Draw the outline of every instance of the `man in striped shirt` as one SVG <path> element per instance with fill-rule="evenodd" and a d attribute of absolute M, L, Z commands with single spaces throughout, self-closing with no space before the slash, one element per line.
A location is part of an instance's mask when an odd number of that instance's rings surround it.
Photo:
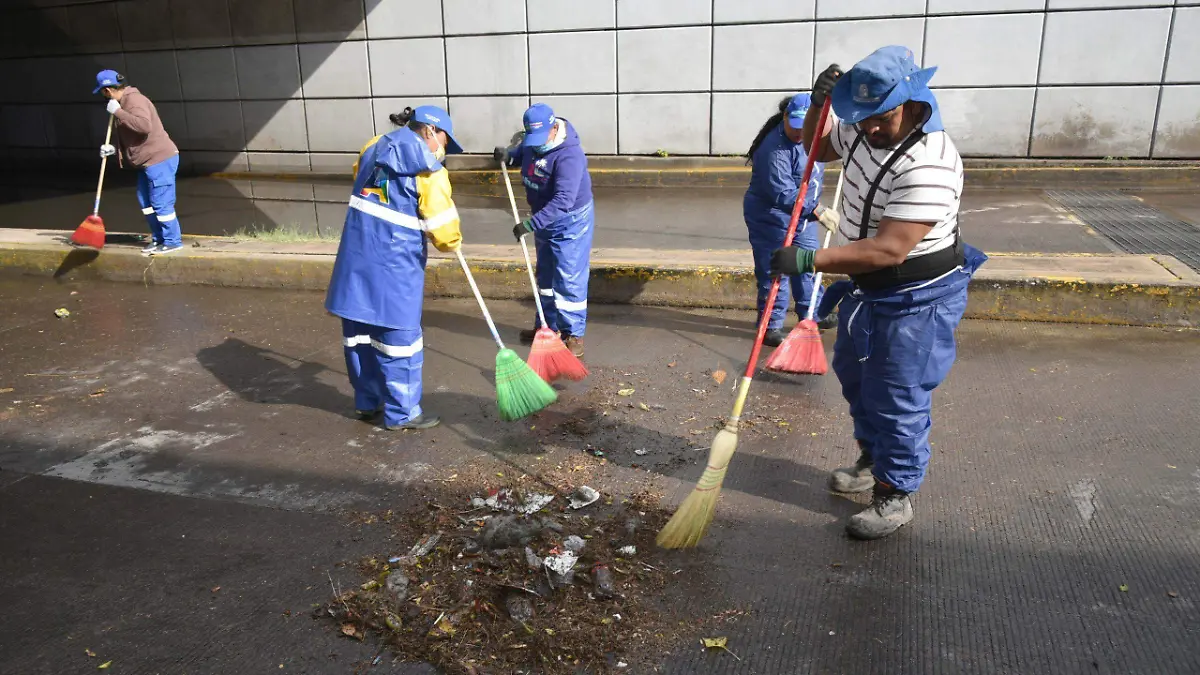
<path fill-rule="evenodd" d="M 844 75 L 836 64 L 824 70 L 813 85 L 812 104 L 804 124 L 804 145 L 810 153 L 820 137 L 816 161 L 843 161 L 845 179 L 838 230 L 851 243 L 818 251 L 796 247 L 783 248 L 773 255 L 773 272 L 789 274 L 817 271 L 850 275 L 850 281 L 837 282 L 827 292 L 818 315 L 825 315 L 839 302 L 839 324 L 832 365 L 849 405 L 860 456 L 854 466 L 832 472 L 831 489 L 846 493 L 873 491 L 872 505 L 849 520 L 846 531 L 856 538 L 875 539 L 887 536 L 914 518 L 909 495 L 919 489 L 929 461 L 932 391 L 945 379 L 955 358 L 955 332 L 967 304 L 967 282 L 987 257 L 961 241 L 957 216 L 963 184 L 962 161 L 941 120 L 936 99 L 927 84 L 937 68 L 919 69 L 907 47 L 891 46 L 878 49 Z M 827 96 L 838 119 L 818 130 L 821 109 Z"/>

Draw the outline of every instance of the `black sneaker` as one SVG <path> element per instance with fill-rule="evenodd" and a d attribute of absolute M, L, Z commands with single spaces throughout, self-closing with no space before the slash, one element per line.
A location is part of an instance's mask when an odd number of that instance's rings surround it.
<path fill-rule="evenodd" d="M 384 426 L 384 429 L 389 431 L 406 430 L 424 430 L 439 426 L 441 419 L 436 416 L 423 413 L 411 419 L 407 422 L 398 426 Z"/>
<path fill-rule="evenodd" d="M 871 504 L 867 509 L 851 517 L 847 523 L 846 530 L 851 537 L 863 540 L 873 540 L 886 537 L 913 520 L 914 514 L 909 495 L 881 482 L 876 482 Z"/>
<path fill-rule="evenodd" d="M 763 344 L 772 347 L 776 347 L 783 343 L 787 335 L 784 331 L 780 329 L 768 330 L 764 337 Z"/>
<path fill-rule="evenodd" d="M 141 255 L 146 256 L 152 255 L 159 245 L 153 242 L 141 249 Z"/>
<path fill-rule="evenodd" d="M 373 420 L 383 412 L 383 408 L 381 407 L 374 410 L 367 410 L 357 409 L 353 412 L 356 418 L 361 421 L 369 421 Z"/>

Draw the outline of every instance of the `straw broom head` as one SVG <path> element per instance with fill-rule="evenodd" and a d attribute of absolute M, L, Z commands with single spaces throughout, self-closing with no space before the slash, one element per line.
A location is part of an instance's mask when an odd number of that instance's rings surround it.
<path fill-rule="evenodd" d="M 656 541 L 660 547 L 671 549 L 695 547 L 704 536 L 713 519 L 722 484 L 729 464 L 736 450 L 738 441 L 737 420 L 732 420 L 718 432 L 712 444 L 706 468 L 696 486 L 658 535 Z"/>

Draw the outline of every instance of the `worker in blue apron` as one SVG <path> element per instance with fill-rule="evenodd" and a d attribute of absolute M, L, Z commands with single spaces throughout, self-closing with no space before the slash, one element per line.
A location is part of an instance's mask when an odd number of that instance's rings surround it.
<path fill-rule="evenodd" d="M 517 142 L 509 148 L 497 147 L 493 156 L 507 165 L 519 165 L 532 215 L 514 227 L 514 234 L 518 239 L 527 232 L 534 235 L 537 253 L 536 278 L 548 327 L 558 332 L 574 356 L 583 357 L 591 250 L 595 226 L 592 186 L 585 155 L 575 128 L 566 119 L 557 117 L 549 106 L 539 103 L 528 108 L 523 117 L 524 131 L 513 138 Z M 523 330 L 520 335 L 521 342 L 531 343 L 537 330 Z"/>
<path fill-rule="evenodd" d="M 743 212 L 752 251 L 757 288 L 758 317 L 760 321 L 773 280 L 769 270 L 771 255 L 783 245 L 794 205 L 798 197 L 808 156 L 801 141 L 802 122 L 810 106 L 809 94 L 799 94 L 781 100 L 779 112 L 769 117 L 748 150 L 746 157 L 752 168 L 750 183 L 743 200 Z M 781 278 L 779 291 L 770 313 L 764 344 L 777 347 L 786 337 L 784 326 L 790 294 L 801 319 L 807 315 L 816 274 L 805 273 Z M 817 221 L 824 169 L 824 163 L 815 163 L 810 179 L 795 239 L 795 244 L 815 249 L 819 246 L 818 229 L 812 221 Z M 831 328 L 835 319 L 827 319 L 822 328 Z"/>
<path fill-rule="evenodd" d="M 326 300 L 326 310 L 343 319 L 343 338 L 349 379 L 354 390 L 356 415 L 368 421 L 382 413 L 384 429 L 426 429 L 438 425 L 439 418 L 421 409 L 423 340 L 421 324 L 427 241 L 443 252 L 456 251 L 461 243 L 459 217 L 452 199 L 448 172 L 442 164 L 445 155 L 463 152 L 454 136 L 450 114 L 437 106 L 423 106 L 390 116 L 400 128 L 372 139 L 364 146 L 354 167 L 354 185 Z"/>

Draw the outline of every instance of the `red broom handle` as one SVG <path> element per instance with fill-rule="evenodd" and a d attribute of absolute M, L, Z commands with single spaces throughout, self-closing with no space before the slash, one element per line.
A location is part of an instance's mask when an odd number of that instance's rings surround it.
<path fill-rule="evenodd" d="M 798 196 L 792 210 L 789 226 L 782 247 L 787 247 L 792 244 L 803 208 L 816 159 L 822 148 L 822 138 L 831 108 L 831 98 L 827 95 L 823 104 L 811 150 L 808 155 Z M 773 281 L 758 327 L 756 336 L 744 377 L 748 379 L 753 377 L 761 351 L 771 313 L 781 285 L 781 278 L 777 276 Z"/>

